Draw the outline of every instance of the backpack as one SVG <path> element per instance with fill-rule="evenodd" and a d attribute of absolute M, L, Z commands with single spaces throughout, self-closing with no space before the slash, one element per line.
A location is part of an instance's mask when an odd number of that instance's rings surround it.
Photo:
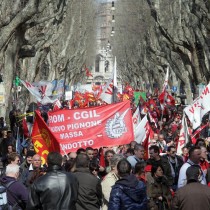
<path fill-rule="evenodd" d="M 8 204 L 7 193 L 7 189 L 15 182 L 17 181 L 10 181 L 10 182 L 5 185 L 4 186 L 1 182 L 0 185 L 0 210 L 10 210 L 11 208 L 12 207 Z"/>

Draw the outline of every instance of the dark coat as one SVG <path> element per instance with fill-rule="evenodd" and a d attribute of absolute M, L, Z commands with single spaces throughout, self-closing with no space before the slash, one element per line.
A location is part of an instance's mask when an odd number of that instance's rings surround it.
<path fill-rule="evenodd" d="M 77 199 L 78 183 L 74 175 L 69 172 L 67 172 L 61 171 L 61 167 L 56 165 L 55 165 L 51 167 L 50 167 L 45 175 L 42 176 L 37 179 L 31 186 L 31 188 L 29 194 L 29 201 L 27 206 L 27 210 L 38 210 L 36 209 L 45 210 L 74 210 L 76 209 L 75 204 Z"/>
<path fill-rule="evenodd" d="M 197 182 L 193 182 L 195 183 L 190 183 L 184 186 L 177 190 L 173 199 L 172 204 L 172 210 L 210 210 L 210 189 L 209 187 L 204 185 Z"/>
<path fill-rule="evenodd" d="M 4 158 L 6 158 L 6 157 L 8 150 L 7 151 L 8 148 L 8 143 L 9 145 L 8 140 L 7 138 L 1 138 L 0 141 L 0 156 Z"/>
<path fill-rule="evenodd" d="M 20 166 L 20 173 L 19 180 L 25 185 L 27 178 L 27 174 L 28 176 L 30 164 L 27 164 L 27 160 L 25 160 Z"/>
<path fill-rule="evenodd" d="M 97 177 L 90 173 L 89 169 L 87 168 L 77 168 L 74 174 L 75 174 L 76 177 L 79 183 L 78 196 L 76 207 L 77 210 L 99 210 L 101 205 L 102 205 L 102 190 L 100 181 Z"/>
<path fill-rule="evenodd" d="M 9 193 L 7 193 L 8 201 L 8 203 L 12 206 L 16 205 L 18 203 L 20 204 L 16 206 L 22 208 L 20 207 L 25 208 L 28 200 L 28 192 L 26 188 L 21 182 L 17 181 L 16 180 L 15 178 L 7 176 L 3 176 L 0 181 L 5 185 L 12 181 L 16 181 L 10 185 L 8 189 L 9 189 Z"/>
<path fill-rule="evenodd" d="M 147 164 L 150 165 L 162 165 L 162 166 L 164 170 L 164 175 L 166 176 L 167 180 L 168 183 L 166 183 L 170 186 L 172 186 L 174 182 L 174 179 L 171 172 L 171 167 L 167 159 L 161 156 L 160 155 L 160 160 L 158 161 L 153 160 L 155 159 L 148 159 Z"/>
<path fill-rule="evenodd" d="M 163 197 L 163 202 L 164 200 L 166 205 L 167 204 L 169 208 L 165 208 L 168 209 L 170 208 L 170 205 L 172 196 L 170 190 L 170 189 L 167 184 L 167 181 L 165 177 L 161 177 L 163 178 L 153 178 L 149 181 L 147 183 L 147 195 L 149 199 L 148 204 L 149 209 L 152 210 L 158 210 L 158 206 L 162 203 L 158 200 L 158 197 Z"/>
<path fill-rule="evenodd" d="M 112 188 L 112 190 L 110 196 L 108 210 L 146 210 L 147 208 L 147 204 L 146 187 L 144 183 L 140 181 L 132 174 L 118 180 Z"/>
<path fill-rule="evenodd" d="M 177 185 L 178 182 L 179 172 L 181 168 L 184 163 L 184 162 L 181 156 L 176 155 L 176 157 L 175 155 L 177 165 L 176 166 L 174 172 L 175 172 L 174 183 L 172 184 Z M 170 164 L 169 156 L 167 155 L 163 155 L 165 156 L 161 156 L 166 159 L 169 163 Z"/>

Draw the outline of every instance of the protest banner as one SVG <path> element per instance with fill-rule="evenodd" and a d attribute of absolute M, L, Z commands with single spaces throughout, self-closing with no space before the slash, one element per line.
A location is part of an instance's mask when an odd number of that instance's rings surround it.
<path fill-rule="evenodd" d="M 197 99 L 193 101 L 193 103 L 185 108 L 184 111 L 188 117 L 188 118 L 193 125 L 193 129 L 194 129 L 198 128 L 201 124 L 203 116 L 209 112 L 210 110 L 210 105 L 209 107 L 210 101 L 210 84 L 208 84 L 205 88 L 201 94 Z"/>
<path fill-rule="evenodd" d="M 72 110 L 61 110 L 53 112 L 48 112 L 49 118 L 48 120 L 49 124 L 49 128 L 55 137 L 57 141 L 60 145 L 60 150 L 61 154 L 75 151 L 82 147 L 84 148 L 89 147 L 98 148 L 104 146 L 109 146 L 127 144 L 134 139 L 132 117 L 130 106 L 130 101 L 127 101 L 118 103 L 104 106 L 93 107 L 89 108 L 84 108 Z"/>

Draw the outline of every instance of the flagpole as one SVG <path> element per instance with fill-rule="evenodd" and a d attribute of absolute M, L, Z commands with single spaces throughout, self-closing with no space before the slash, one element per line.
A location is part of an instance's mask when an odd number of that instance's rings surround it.
<path fill-rule="evenodd" d="M 66 82 L 67 72 L 68 68 L 69 60 L 68 58 L 65 68 L 65 72 L 63 73 L 65 73 L 64 77 L 64 81 L 63 88 L 64 88 L 63 93 L 63 103 L 65 100 L 66 87 L 65 89 Z"/>
<path fill-rule="evenodd" d="M 114 61 L 113 77 L 113 103 L 117 102 L 116 101 L 116 97 L 117 85 L 117 77 L 116 62 L 116 55 Z"/>
<path fill-rule="evenodd" d="M 186 119 L 186 115 L 184 114 L 185 115 L 184 119 L 184 123 L 187 131 L 187 133 L 185 133 L 185 142 L 189 143 L 187 142 L 189 142 L 189 138 L 187 138 L 191 135 L 189 135 L 189 131 Z"/>
<path fill-rule="evenodd" d="M 19 137 L 20 139 L 19 134 L 19 125 L 17 128 L 16 142 L 16 149 L 17 153 L 19 150 L 18 146 L 19 147 L 18 143 L 19 145 L 20 141 Z M 19 140 L 18 141 L 18 139 L 19 139 Z"/>

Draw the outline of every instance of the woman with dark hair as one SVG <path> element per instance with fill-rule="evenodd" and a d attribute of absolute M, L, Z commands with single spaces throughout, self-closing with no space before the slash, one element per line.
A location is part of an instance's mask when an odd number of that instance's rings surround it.
<path fill-rule="evenodd" d="M 20 155 L 21 159 L 21 163 L 25 160 L 27 155 L 28 149 L 27 147 L 23 147 L 21 152 Z"/>
<path fill-rule="evenodd" d="M 99 179 L 101 180 L 101 178 L 98 174 L 100 166 L 99 167 L 97 159 L 92 159 L 94 160 L 90 161 L 89 166 L 90 172 Z"/>
<path fill-rule="evenodd" d="M 149 181 L 151 182 L 147 182 L 147 196 L 149 199 L 148 206 L 150 210 L 166 210 L 170 209 L 170 204 L 172 197 L 170 189 L 168 185 L 167 184 L 167 179 L 163 174 L 164 170 L 162 166 L 160 165 L 152 165 L 151 172 L 152 178 L 154 178 Z"/>
<path fill-rule="evenodd" d="M 147 208 L 147 203 L 146 188 L 145 184 L 141 181 L 138 180 L 135 175 L 131 173 L 131 168 L 132 170 L 131 164 L 125 159 L 123 159 L 118 162 L 117 167 L 117 171 L 118 175 L 120 178 L 115 184 L 112 188 L 110 196 L 108 210 L 137 210 L 135 209 L 142 210 L 146 210 Z"/>

